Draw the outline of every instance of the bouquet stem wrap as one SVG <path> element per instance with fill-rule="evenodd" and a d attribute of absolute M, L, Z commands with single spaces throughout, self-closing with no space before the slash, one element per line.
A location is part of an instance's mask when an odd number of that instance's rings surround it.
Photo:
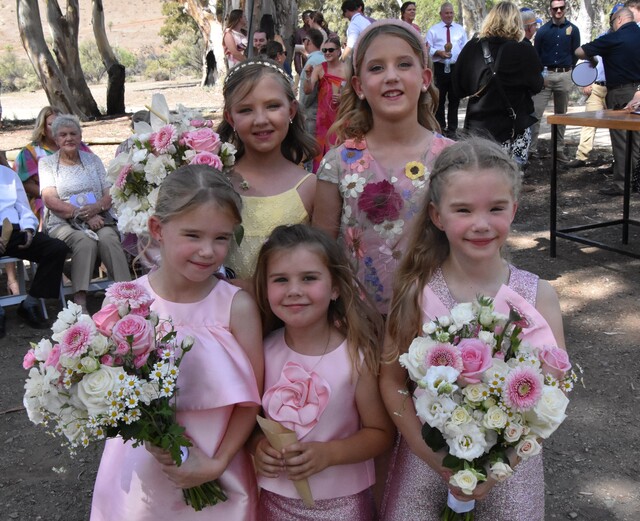
<path fill-rule="evenodd" d="M 473 510 L 475 506 L 475 500 L 467 501 L 463 501 L 458 499 L 449 492 L 448 491 L 447 503 L 441 515 L 441 521 L 474 521 L 474 515 Z"/>

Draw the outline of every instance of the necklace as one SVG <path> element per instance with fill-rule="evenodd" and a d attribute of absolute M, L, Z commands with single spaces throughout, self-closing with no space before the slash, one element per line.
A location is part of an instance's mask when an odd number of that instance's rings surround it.
<path fill-rule="evenodd" d="M 326 344 L 322 353 L 311 369 L 308 370 L 309 373 L 313 372 L 323 359 L 326 354 L 327 354 L 332 334 L 331 328 L 329 328 L 327 338 Z M 302 354 L 300 350 L 296 348 L 296 346 L 290 340 L 286 338 L 286 330 L 285 333 L 285 342 L 291 349 L 297 353 Z M 305 355 L 308 356 L 315 356 L 313 355 Z"/>

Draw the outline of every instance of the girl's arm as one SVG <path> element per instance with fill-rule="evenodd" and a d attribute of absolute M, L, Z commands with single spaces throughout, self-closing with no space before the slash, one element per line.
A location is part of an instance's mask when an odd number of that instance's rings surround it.
<path fill-rule="evenodd" d="M 342 199 L 337 184 L 328 181 L 318 180 L 316 187 L 314 207 L 322 210 L 314 213 L 312 221 L 313 226 L 326 232 L 332 237 L 337 239 L 340 231 L 340 223 L 342 212 Z"/>
<path fill-rule="evenodd" d="M 230 55 L 237 61 L 241 61 L 245 60 L 245 56 L 242 52 L 238 50 L 236 42 L 233 36 L 229 30 L 224 34 L 223 41 L 224 45 L 227 49 Z"/>
<path fill-rule="evenodd" d="M 309 70 L 311 66 L 307 69 L 307 75 L 308 81 L 305 81 L 303 87 L 305 94 L 310 94 L 314 89 L 319 80 L 324 76 L 324 72 L 323 68 L 321 64 L 314 66 L 310 74 L 309 75 Z"/>
<path fill-rule="evenodd" d="M 286 447 L 283 451 L 283 457 L 286 461 L 287 477 L 292 480 L 299 480 L 307 478 L 331 466 L 357 463 L 371 459 L 382 453 L 393 445 L 394 431 L 393 424 L 386 412 L 379 391 L 376 376 L 372 374 L 363 366 L 357 382 L 355 399 L 362 426 L 358 432 L 348 438 L 324 442 L 300 442 Z M 288 456 L 292 454 L 301 453 L 294 456 Z"/>
<path fill-rule="evenodd" d="M 545 319 L 549 325 L 554 336 L 558 346 L 566 350 L 563 325 L 560 304 L 557 294 L 549 282 L 545 280 L 539 280 L 538 284 L 536 300 L 536 308 Z"/>

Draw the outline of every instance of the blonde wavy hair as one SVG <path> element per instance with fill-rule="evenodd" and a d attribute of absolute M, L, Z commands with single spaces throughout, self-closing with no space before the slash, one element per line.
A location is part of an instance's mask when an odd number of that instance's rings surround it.
<path fill-rule="evenodd" d="M 521 41 L 524 36 L 524 31 L 521 13 L 516 5 L 510 2 L 502 1 L 495 5 L 488 14 L 483 23 L 479 33 L 479 38 L 498 37 L 504 38 L 508 40 Z"/>
<path fill-rule="evenodd" d="M 351 77 L 359 75 L 364 61 L 364 57 L 370 45 L 378 36 L 389 35 L 397 37 L 409 44 L 413 51 L 419 58 L 422 66 L 433 70 L 433 64 L 417 31 L 410 25 L 400 20 L 389 19 L 376 22 L 367 27 L 360 36 L 353 54 L 353 63 L 350 76 L 346 82 L 346 86 L 341 97 L 340 106 L 336 119 L 328 133 L 336 133 L 339 144 L 347 139 L 361 139 L 373 126 L 373 117 L 371 108 L 367 101 L 359 99 L 351 83 Z M 418 103 L 418 123 L 429 130 L 439 131 L 440 127 L 435 118 L 435 112 L 438 106 L 439 94 L 432 80 L 426 92 L 421 93 Z"/>

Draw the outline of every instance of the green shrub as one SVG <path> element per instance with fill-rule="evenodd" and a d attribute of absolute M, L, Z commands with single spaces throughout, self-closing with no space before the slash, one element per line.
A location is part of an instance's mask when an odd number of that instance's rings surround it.
<path fill-rule="evenodd" d="M 32 66 L 28 60 L 17 56 L 12 46 L 6 46 L 4 53 L 0 54 L 0 81 L 2 84 L 2 90 L 8 92 L 26 89 L 40 88 L 40 82 Z"/>
<path fill-rule="evenodd" d="M 88 83 L 96 83 L 100 81 L 106 72 L 103 62 L 96 43 L 92 41 L 80 43 L 79 49 L 79 53 L 81 65 L 84 75 Z"/>

